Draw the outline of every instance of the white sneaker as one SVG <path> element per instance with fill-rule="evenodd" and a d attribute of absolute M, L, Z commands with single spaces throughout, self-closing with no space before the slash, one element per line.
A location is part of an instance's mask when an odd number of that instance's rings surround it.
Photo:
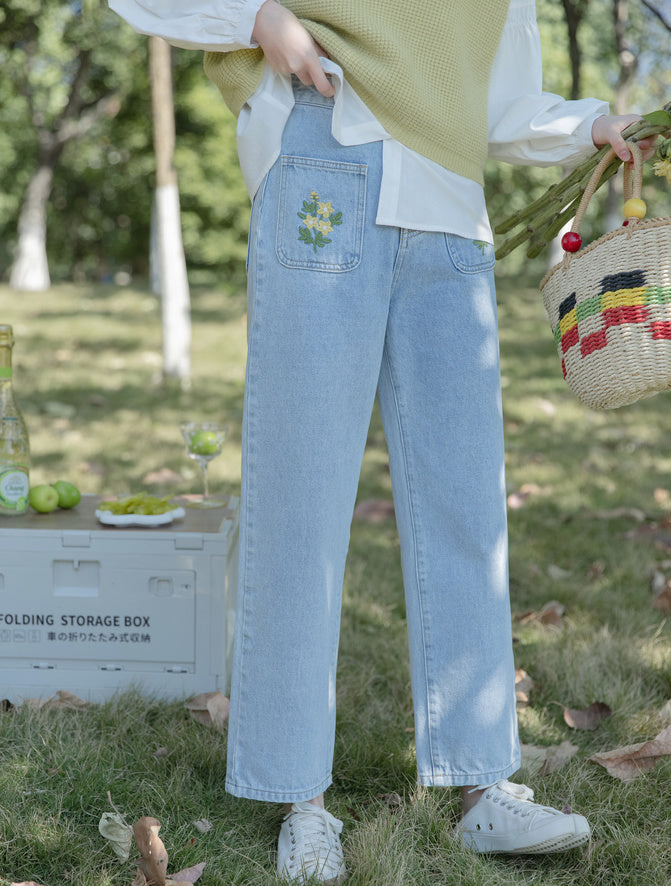
<path fill-rule="evenodd" d="M 588 841 L 590 836 L 590 828 L 586 818 L 577 814 L 566 814 L 552 808 L 533 803 L 533 791 L 525 786 L 502 780 L 486 787 L 484 794 L 462 819 L 455 829 L 454 834 L 465 846 L 480 853 L 543 854 L 571 849 Z"/>
<path fill-rule="evenodd" d="M 281 827 L 278 843 L 278 872 L 281 877 L 300 884 L 308 882 L 312 877 L 314 882 L 333 884 L 341 883 L 347 876 L 339 835 L 343 826 L 342 822 L 325 810 L 309 802 L 300 802 L 293 804 Z"/>

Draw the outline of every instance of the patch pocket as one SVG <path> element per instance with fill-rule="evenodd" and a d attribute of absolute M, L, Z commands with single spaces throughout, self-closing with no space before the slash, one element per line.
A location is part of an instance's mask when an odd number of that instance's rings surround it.
<path fill-rule="evenodd" d="M 494 249 L 493 245 L 484 241 L 462 237 L 446 233 L 446 244 L 451 259 L 456 269 L 463 273 L 469 273 L 474 274 L 492 270 L 495 264 Z"/>
<path fill-rule="evenodd" d="M 283 156 L 281 160 L 279 209 L 278 214 L 276 252 L 279 262 L 286 267 L 318 270 L 335 273 L 348 271 L 357 267 L 361 260 L 366 191 L 367 169 L 366 165 L 290 156 Z"/>

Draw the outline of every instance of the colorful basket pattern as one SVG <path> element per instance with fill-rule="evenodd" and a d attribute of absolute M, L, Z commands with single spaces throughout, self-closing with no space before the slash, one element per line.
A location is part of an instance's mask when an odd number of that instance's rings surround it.
<path fill-rule="evenodd" d="M 544 303 L 553 332 L 564 378 L 575 395 L 587 406 L 602 409 L 619 407 L 671 388 L 671 218 L 657 218 L 637 222 L 607 234 L 557 264 L 540 284 Z"/>

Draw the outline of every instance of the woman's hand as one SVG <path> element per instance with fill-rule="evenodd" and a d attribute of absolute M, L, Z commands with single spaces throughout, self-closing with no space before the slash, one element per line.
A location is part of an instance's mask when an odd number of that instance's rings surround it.
<path fill-rule="evenodd" d="M 314 40 L 293 13 L 283 7 L 275 0 L 266 0 L 258 11 L 252 36 L 262 49 L 268 62 L 273 70 L 282 74 L 295 74 L 304 85 L 309 86 L 314 85 L 321 94 L 327 97 L 333 97 L 335 90 L 321 67 L 319 55 L 326 57 L 326 53 Z"/>
<path fill-rule="evenodd" d="M 642 118 L 638 115 L 632 114 L 630 115 L 604 115 L 597 118 L 594 122 L 592 128 L 592 139 L 595 146 L 600 147 L 609 143 L 623 162 L 631 161 L 631 154 L 621 133 L 629 126 Z M 655 149 L 656 135 L 637 142 L 642 153 L 643 159 L 649 159 L 653 154 Z"/>

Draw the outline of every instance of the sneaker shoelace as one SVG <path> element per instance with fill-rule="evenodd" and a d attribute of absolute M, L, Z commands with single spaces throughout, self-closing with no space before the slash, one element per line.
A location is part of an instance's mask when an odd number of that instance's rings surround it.
<path fill-rule="evenodd" d="M 555 815 L 560 814 L 557 810 L 537 804 L 533 802 L 534 794 L 533 790 L 524 785 L 512 783 L 506 780 L 501 780 L 492 785 L 479 786 L 474 790 L 485 790 L 487 798 L 505 809 L 509 809 L 514 814 L 526 818 L 530 816 L 534 819 L 548 814 Z"/>
<path fill-rule="evenodd" d="M 298 811 L 289 813 L 285 819 L 288 824 L 291 841 L 291 851 L 289 855 L 291 873 L 327 873 L 336 876 L 340 870 L 342 859 L 338 837 L 342 830 L 342 823 L 325 810 L 320 810 L 316 813 Z"/>

